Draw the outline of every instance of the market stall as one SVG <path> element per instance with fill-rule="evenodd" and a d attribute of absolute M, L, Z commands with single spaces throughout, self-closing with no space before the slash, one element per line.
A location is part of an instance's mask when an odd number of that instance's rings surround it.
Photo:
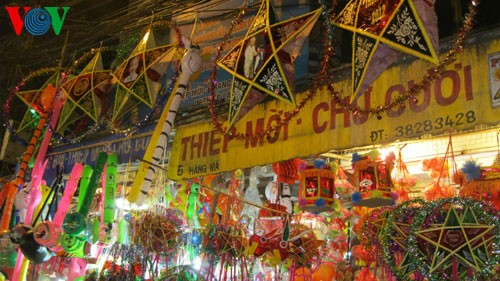
<path fill-rule="evenodd" d="M 0 280 L 330 280 L 493 280 L 499 276 L 500 240 L 500 159 L 498 91 L 500 87 L 499 38 L 495 31 L 471 34 L 479 3 L 471 0 L 460 30 L 451 41 L 439 41 L 433 1 L 420 0 L 327 2 L 287 5 L 267 0 L 235 7 L 233 1 L 196 13 L 176 15 L 175 23 L 152 20 L 135 40 L 127 41 L 120 48 L 103 47 L 90 50 L 67 67 L 45 68 L 33 72 L 11 89 L 9 99 L 20 98 L 30 111 L 19 128 L 35 128 L 15 175 L 0 187 Z M 332 68 L 338 48 L 335 44 L 336 28 L 353 34 L 351 67 Z M 318 72 L 303 71 L 313 50 L 312 34 L 320 36 Z M 162 30 L 170 30 L 169 43 L 157 44 L 155 34 Z M 128 56 L 109 60 L 110 53 L 122 53 L 127 44 Z M 227 8 L 231 18 L 211 16 Z M 203 117 L 194 123 L 187 118 L 194 113 Z M 193 110 L 201 104 L 204 112 Z"/>

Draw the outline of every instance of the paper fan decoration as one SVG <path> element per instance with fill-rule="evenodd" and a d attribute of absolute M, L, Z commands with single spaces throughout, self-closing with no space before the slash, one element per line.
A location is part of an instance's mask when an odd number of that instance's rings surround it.
<path fill-rule="evenodd" d="M 68 101 L 63 108 L 58 127 L 58 132 L 63 132 L 70 125 L 84 117 L 90 118 L 93 122 L 97 122 L 102 110 L 105 99 L 110 88 L 111 71 L 104 69 L 102 62 L 102 54 L 100 49 L 84 68 L 80 72 L 79 74 L 69 79 L 63 84 L 62 89 L 68 98 Z"/>
<path fill-rule="evenodd" d="M 148 30 L 131 54 L 114 72 L 114 83 L 116 86 L 116 91 L 114 97 L 112 117 L 112 122 L 121 122 L 126 113 L 133 109 L 143 105 L 149 108 L 153 108 L 156 100 L 157 95 L 161 87 L 161 78 L 166 71 L 176 52 L 181 50 L 174 44 L 157 47 L 152 32 Z"/>
<path fill-rule="evenodd" d="M 433 1 L 421 0 L 395 0 L 391 1 L 383 0 L 364 1 L 360 0 L 351 0 L 337 17 L 331 22 L 335 25 L 353 32 L 352 65 L 352 100 L 357 97 L 387 68 L 396 61 L 401 53 L 409 54 L 434 63 L 438 63 L 438 57 L 436 52 L 438 45 L 437 17 L 434 10 Z"/>
<path fill-rule="evenodd" d="M 321 9 L 284 21 L 279 22 L 269 0 L 264 0 L 261 5 L 243 40 L 238 43 L 221 59 L 216 63 L 221 67 L 233 75 L 229 111 L 229 128 L 233 125 L 236 121 L 258 103 L 268 97 L 278 99 L 295 106 L 294 89 L 295 69 L 293 64 L 305 40 L 319 17 Z"/>
<path fill-rule="evenodd" d="M 39 116 L 43 113 L 43 103 L 41 99 L 41 92 L 45 89 L 50 85 L 56 86 L 59 85 L 61 76 L 59 71 L 56 71 L 47 73 L 49 77 L 45 81 L 41 83 L 37 83 L 33 81 L 32 85 L 27 85 L 26 87 L 34 88 L 29 90 L 17 91 L 15 93 L 17 97 L 21 99 L 21 101 L 27 105 L 28 109 L 25 113 L 18 127 L 17 132 L 19 132 L 29 127 L 33 124 L 39 120 Z"/>

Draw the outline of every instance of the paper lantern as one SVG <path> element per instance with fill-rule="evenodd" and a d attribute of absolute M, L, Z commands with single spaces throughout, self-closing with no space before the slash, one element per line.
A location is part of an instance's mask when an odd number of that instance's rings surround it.
<path fill-rule="evenodd" d="M 336 192 L 334 182 L 336 174 L 327 167 L 320 169 L 312 167 L 307 167 L 305 170 L 301 171 L 298 201 L 299 208 L 305 211 L 314 212 L 318 212 L 333 211 L 332 203 L 335 201 L 335 196 Z"/>
<path fill-rule="evenodd" d="M 386 159 L 382 159 L 376 151 L 363 155 L 353 155 L 353 164 L 352 164 L 354 172 L 353 179 L 353 185 L 358 188 L 358 192 L 354 193 L 352 199 L 353 204 L 361 206 L 374 207 L 393 205 L 395 202 L 394 195 L 390 193 L 393 186 L 391 176 L 391 172 L 393 168 L 393 157 L 387 157 Z"/>
<path fill-rule="evenodd" d="M 494 166 L 482 167 L 480 169 L 480 175 L 478 179 L 471 180 L 467 180 L 463 186 L 460 189 L 459 193 L 461 197 L 469 197 L 481 201 L 487 201 L 494 207 L 498 210 L 500 210 L 500 165 L 492 165 Z"/>

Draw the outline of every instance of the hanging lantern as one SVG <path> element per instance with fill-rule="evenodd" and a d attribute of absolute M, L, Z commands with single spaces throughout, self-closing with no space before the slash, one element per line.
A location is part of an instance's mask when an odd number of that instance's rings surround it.
<path fill-rule="evenodd" d="M 336 200 L 335 197 L 336 192 L 334 183 L 335 177 L 335 173 L 330 169 L 329 165 L 321 165 L 317 163 L 323 160 L 316 160 L 314 166 L 307 166 L 306 169 L 302 170 L 300 174 L 300 182 L 298 200 L 299 208 L 305 211 L 314 212 L 324 212 L 333 210 L 332 203 Z"/>
<path fill-rule="evenodd" d="M 353 193 L 352 197 L 352 201 L 354 205 L 369 207 L 375 207 L 393 205 L 398 196 L 391 192 L 393 185 L 391 178 L 391 172 L 393 168 L 394 154 L 392 154 L 384 159 L 382 159 L 377 151 L 373 151 L 364 155 L 354 154 L 353 157 L 352 164 L 354 172 L 353 185 L 358 188 L 358 192 Z"/>
<path fill-rule="evenodd" d="M 487 201 L 498 210 L 500 210 L 500 165 L 496 164 L 485 167 L 481 167 L 473 161 L 470 160 L 465 163 L 461 169 L 461 172 L 465 175 L 466 179 L 463 186 L 459 186 L 459 195 L 462 197 L 469 197 L 481 201 Z"/>

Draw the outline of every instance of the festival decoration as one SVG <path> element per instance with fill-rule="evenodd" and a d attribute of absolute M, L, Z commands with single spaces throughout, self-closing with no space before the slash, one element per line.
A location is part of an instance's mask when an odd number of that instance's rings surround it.
<path fill-rule="evenodd" d="M 30 84 L 28 80 L 28 85 L 23 85 L 23 88 L 29 88 L 33 87 L 34 89 L 27 90 L 23 90 L 15 91 L 14 94 L 24 103 L 28 106 L 28 109 L 24 115 L 17 129 L 18 133 L 34 124 L 38 120 L 45 110 L 44 108 L 44 104 L 50 104 L 53 102 L 52 97 L 42 93 L 51 85 L 60 85 L 61 79 L 61 73 L 55 68 L 53 69 L 47 69 L 47 73 L 43 72 L 39 74 L 42 76 L 49 76 L 43 84 L 39 86 L 37 86 L 34 80 Z"/>
<path fill-rule="evenodd" d="M 97 123 L 107 99 L 107 95 L 110 89 L 111 71 L 103 69 L 102 58 L 102 50 L 98 49 L 94 51 L 95 55 L 79 73 L 79 74 L 68 79 L 62 86 L 62 88 L 68 100 L 63 109 L 63 113 L 57 131 L 63 135 L 66 128 L 70 125 L 85 117 L 90 118 L 93 122 Z M 82 57 L 79 61 L 85 61 Z M 76 61 L 75 64 L 81 63 Z"/>
<path fill-rule="evenodd" d="M 34 238 L 34 232 L 33 227 L 40 217 L 42 217 L 42 211 L 43 213 L 46 206 L 49 211 L 56 200 L 53 199 L 62 187 L 62 170 L 58 170 L 56 177 L 51 186 L 50 192 L 46 197 L 45 201 L 41 204 L 42 206 L 39 211 L 36 218 L 34 218 L 32 224 L 17 224 L 11 231 L 11 237 L 13 242 L 19 244 L 19 250 L 23 255 L 19 255 L 14 270 L 15 272 L 13 277 L 23 279 L 26 273 L 27 260 L 34 264 L 40 264 L 49 260 L 52 255 L 51 251 L 44 246 L 38 244 Z M 22 260 L 24 256 L 27 259 Z"/>
<path fill-rule="evenodd" d="M 52 138 L 52 131 L 48 129 L 44 132 L 43 138 L 39 146 L 34 165 L 31 174 L 31 181 L 29 184 L 29 190 L 27 191 L 31 196 L 28 206 L 25 208 L 26 212 L 24 222 L 27 224 L 31 224 L 35 207 L 40 203 L 42 197 L 40 189 L 45 168 L 47 161 L 46 163 L 45 157 Z M 47 124 L 52 128 L 56 126 L 58 123 L 61 111 L 66 99 L 61 93 L 60 89 L 56 89 L 50 83 L 42 94 L 41 98 L 47 99 L 41 103 L 45 104 L 44 108 L 44 112 L 51 112 L 50 118 Z M 49 98 L 45 91 L 51 91 L 50 98 Z M 65 81 L 65 75 L 63 75 L 62 83 Z"/>
<path fill-rule="evenodd" d="M 394 166 L 393 162 L 395 157 L 392 153 L 383 159 L 377 151 L 373 151 L 362 155 L 355 153 L 352 158 L 352 164 L 354 171 L 352 184 L 358 188 L 358 191 L 352 194 L 352 202 L 356 205 L 370 207 L 376 207 L 389 205 L 393 205 L 398 197 L 390 191 L 393 186 L 391 174 Z"/>
<path fill-rule="evenodd" d="M 290 258 L 292 262 L 291 268 L 291 272 L 295 272 L 295 268 L 305 267 L 311 268 L 313 265 L 318 264 L 321 259 L 320 249 L 325 243 L 325 241 L 319 240 L 315 237 L 313 231 L 306 226 L 300 225 L 290 225 L 290 238 L 285 240 L 288 242 Z M 292 275 L 291 279 L 292 281 L 294 277 Z"/>
<path fill-rule="evenodd" d="M 93 172 L 93 167 L 89 165 L 84 165 L 83 171 L 82 172 L 82 176 L 79 185 L 78 189 L 79 189 L 78 197 L 77 210 L 79 210 L 80 209 L 88 187 L 90 182 L 91 176 Z"/>
<path fill-rule="evenodd" d="M 162 76 L 166 71 L 175 54 L 179 50 L 176 47 L 177 43 L 157 47 L 154 38 L 153 30 L 148 29 L 145 33 L 142 39 L 137 45 L 130 55 L 113 73 L 113 82 L 116 86 L 116 90 L 114 96 L 113 108 L 111 122 L 116 123 L 120 123 L 125 121 L 126 114 L 135 108 L 145 105 L 148 109 L 153 107 L 161 87 L 161 81 Z"/>
<path fill-rule="evenodd" d="M 181 64 L 181 69 L 182 73 L 175 94 L 170 96 L 164 109 L 158 121 L 143 159 L 138 170 L 137 174 L 127 199 L 131 203 L 136 203 L 138 206 L 143 204 L 148 193 L 159 162 L 165 150 L 176 115 L 183 95 L 187 88 L 187 84 L 191 75 L 197 72 L 201 66 L 201 58 L 198 47 L 189 44 L 187 51 L 184 55 Z"/>
<path fill-rule="evenodd" d="M 318 268 L 316 268 L 313 272 L 312 277 L 312 281 L 325 281 L 334 280 L 334 278 L 336 274 L 335 266 L 331 263 L 321 263 Z"/>
<path fill-rule="evenodd" d="M 466 181 L 463 182 L 459 192 L 460 196 L 472 198 L 481 201 L 485 201 L 490 203 L 498 210 L 500 210 L 500 164 L 495 163 L 491 166 L 481 167 L 473 161 L 470 161 L 465 163 L 461 170 L 466 176 Z"/>
<path fill-rule="evenodd" d="M 335 174 L 325 162 L 318 159 L 313 166 L 307 166 L 306 169 L 300 171 L 299 181 L 300 180 L 298 201 L 298 205 L 300 209 L 311 212 L 320 212 L 331 211 L 333 210 L 332 205 L 336 199 L 336 191 L 334 183 L 335 179 Z"/>
<path fill-rule="evenodd" d="M 324 37 L 324 43 L 321 63 L 317 79 L 312 80 L 311 86 L 307 92 L 307 96 L 297 104 L 296 108 L 283 114 L 284 118 L 280 118 L 276 124 L 254 134 L 249 135 L 244 132 L 240 132 L 230 129 L 221 122 L 217 113 L 216 104 L 217 97 L 215 93 L 218 86 L 217 75 L 217 64 L 214 64 L 212 72 L 212 83 L 210 83 L 210 111 L 212 118 L 212 122 L 218 132 L 226 137 L 230 139 L 247 140 L 255 141 L 265 137 L 269 138 L 284 127 L 293 119 L 297 117 L 302 108 L 313 99 L 319 89 L 324 86 L 325 81 L 332 81 L 333 79 L 329 72 L 331 59 L 336 55 L 332 44 L 333 40 L 333 26 L 328 23 L 328 19 L 333 15 L 333 8 L 326 6 L 323 0 L 318 1 L 323 9 L 322 15 L 324 19 L 323 26 L 327 32 L 327 36 Z M 215 57 L 215 61 L 219 61 L 225 46 L 229 41 L 233 29 L 241 22 L 242 18 L 246 13 L 246 9 L 241 9 L 229 27 L 222 41 L 217 48 Z"/>
<path fill-rule="evenodd" d="M 302 267 L 309 268 L 320 259 L 320 247 L 324 245 L 325 241 L 318 240 L 315 236 L 311 228 L 305 225 L 296 223 L 286 223 L 282 228 L 278 228 L 269 233 L 265 233 L 257 231 L 249 237 L 249 242 L 248 247 L 245 251 L 247 255 L 254 256 L 273 267 L 282 265 L 286 262 L 289 266 L 289 272 L 291 273 L 290 280 L 294 280 L 293 273 L 298 269 Z"/>
<path fill-rule="evenodd" d="M 194 182 L 191 185 L 189 189 L 190 191 L 188 197 L 187 209 L 186 213 L 189 226 L 193 229 L 198 229 L 201 227 L 200 223 L 198 219 L 198 211 L 202 206 L 199 196 L 200 187 L 198 183 Z"/>
<path fill-rule="evenodd" d="M 274 172 L 277 176 L 278 181 L 284 183 L 289 184 L 293 184 L 299 179 L 298 170 L 299 164 L 303 161 L 299 158 L 294 158 L 296 159 L 290 159 L 288 160 L 275 163 L 272 164 L 273 170 Z"/>
<path fill-rule="evenodd" d="M 214 276 L 218 280 L 230 280 L 237 278 L 244 280 L 249 277 L 249 273 L 245 254 L 245 250 L 249 244 L 245 234 L 245 229 L 240 225 L 232 223 L 220 222 L 222 223 L 206 225 L 203 241 L 202 252 L 205 253 L 209 266 L 206 270 L 205 280 L 213 280 Z M 215 267 L 218 263 L 219 270 Z"/>
<path fill-rule="evenodd" d="M 411 261 L 413 257 L 408 254 L 407 238 L 411 224 L 418 213 L 425 205 L 425 201 L 421 199 L 413 199 L 404 202 L 398 205 L 388 212 L 387 221 L 381 230 L 381 234 L 378 238 L 383 250 L 383 255 L 384 265 L 389 267 L 391 273 L 399 280 L 418 280 L 421 276 L 414 266 L 413 266 Z"/>
<path fill-rule="evenodd" d="M 351 249 L 351 254 L 356 260 L 356 265 L 366 267 L 362 270 L 373 270 L 375 275 L 380 265 L 380 259 L 382 256 L 382 246 L 381 242 L 384 227 L 389 223 L 388 216 L 392 209 L 391 207 L 384 206 L 384 207 L 372 209 L 367 215 L 358 221 L 359 226 L 355 225 L 352 229 L 355 231 L 360 242 L 360 245 L 354 245 Z M 385 272 L 383 268 L 381 272 Z"/>
<path fill-rule="evenodd" d="M 50 249 L 55 255 L 62 255 L 64 252 L 59 243 L 59 239 L 62 231 L 61 226 L 70 206 L 71 200 L 76 190 L 83 171 L 83 165 L 77 162 L 73 167 L 66 185 L 60 202 L 59 202 L 57 210 L 52 221 L 44 221 L 36 225 L 34 229 L 34 238 L 37 243 Z"/>
<path fill-rule="evenodd" d="M 425 86 L 440 78 L 446 69 L 446 66 L 455 62 L 458 54 L 462 53 L 464 40 L 474 26 L 474 19 L 477 13 L 477 8 L 479 4 L 480 0 L 471 0 L 468 6 L 468 12 L 463 20 L 463 24 L 459 31 L 453 45 L 443 57 L 445 57 L 435 67 L 431 67 L 422 78 L 420 81 L 414 84 L 403 94 L 394 99 L 390 102 L 383 105 L 376 105 L 368 108 L 362 107 L 354 103 L 349 99 L 345 99 L 340 92 L 335 90 L 332 83 L 327 84 L 328 88 L 332 93 L 332 100 L 339 106 L 350 112 L 355 116 L 361 117 L 370 116 L 375 116 L 380 120 L 383 115 L 396 109 L 406 106 L 406 102 L 417 103 L 419 94 Z"/>
<path fill-rule="evenodd" d="M 22 222 L 28 225 L 32 225 L 32 217 L 36 206 L 40 203 L 42 196 L 40 188 L 46 163 L 44 159 L 52 137 L 52 131 L 46 130 L 41 141 L 31 174 L 31 181 L 28 187 L 24 188 L 19 194 L 24 197 L 24 200 L 27 206 L 17 206 L 22 208 L 23 212 Z M 61 112 L 65 99 L 60 93 L 60 89 L 57 89 L 49 83 L 39 97 L 41 107 L 42 115 L 37 128 L 30 143 L 33 147 L 41 135 L 41 130 L 48 120 L 48 126 L 55 127 L 59 120 L 59 116 Z M 17 259 L 15 272 L 13 277 L 16 279 L 23 276 L 26 272 L 27 261 L 23 259 L 23 253 L 20 248 Z M 25 160 L 32 156 L 33 151 L 28 147 L 27 151 L 23 157 L 20 170 L 24 174 L 27 168 L 27 164 Z M 23 239 L 23 246 L 36 243 L 30 239 Z M 23 176 L 19 177 L 19 172 L 16 181 L 19 180 L 19 185 L 23 185 L 24 181 Z M 4 209 L 5 214 L 10 214 L 8 206 Z M 62 77 L 62 84 L 65 80 L 66 76 L 63 72 Z M 40 260 L 32 256 L 32 260 Z M 32 235 L 31 231 L 28 235 Z M 22 267 L 23 262 L 25 266 Z"/>
<path fill-rule="evenodd" d="M 143 249 L 135 245 L 129 245 L 113 244 L 108 251 L 101 254 L 99 258 L 100 259 L 99 264 L 103 264 L 102 268 L 99 273 L 95 272 L 86 275 L 86 280 L 108 280 L 112 281 L 125 280 L 146 280 L 147 274 L 157 276 L 152 270 L 154 268 L 152 265 L 153 262 L 148 255 L 143 252 Z M 149 263 L 152 266 L 148 266 Z"/>
<path fill-rule="evenodd" d="M 432 2 L 421 0 L 400 0 L 388 2 L 381 0 L 369 1 L 351 0 L 337 17 L 332 20 L 332 24 L 353 32 L 352 65 L 352 89 L 351 100 L 355 99 L 387 68 L 399 59 L 399 53 L 403 52 L 431 62 L 437 64 L 438 60 L 436 50 L 438 50 L 438 42 L 437 19 Z"/>
<path fill-rule="evenodd" d="M 491 280 L 500 275 L 498 264 L 500 256 L 499 252 L 500 238 L 500 218 L 497 211 L 480 202 L 463 198 L 445 198 L 428 204 L 418 212 L 411 225 L 407 239 L 408 253 L 415 268 L 431 281 L 438 280 L 460 280 L 471 279 L 473 275 L 480 280 Z"/>
<path fill-rule="evenodd" d="M 155 205 L 150 207 L 146 213 L 133 222 L 131 224 L 132 231 L 131 238 L 134 244 L 143 248 L 148 253 L 160 254 L 171 258 L 179 249 L 179 245 L 181 241 L 181 231 L 180 227 L 183 225 L 178 213 L 172 209 L 167 209 L 164 207 L 159 205 Z"/>
<path fill-rule="evenodd" d="M 295 70 L 293 64 L 306 38 L 319 17 L 321 9 L 279 23 L 269 0 L 264 0 L 261 5 L 243 40 L 237 44 L 223 57 L 217 63 L 220 67 L 233 74 L 229 111 L 229 129 L 243 115 L 267 96 L 295 105 L 294 90 L 294 78 Z"/>
<path fill-rule="evenodd" d="M 46 111 L 41 117 L 35 130 L 28 146 L 22 158 L 21 164 L 17 172 L 16 177 L 13 181 L 5 185 L 4 186 L 0 195 L 0 205 L 5 204 L 0 224 L 0 231 L 5 231 L 9 229 L 9 223 L 11 218 L 12 210 L 14 206 L 15 194 L 24 183 L 24 179 L 25 173 L 28 167 L 28 163 L 34 152 L 36 146 L 42 133 L 43 129 L 48 117 L 48 112 Z M 45 110 L 51 108 L 51 103 L 55 94 L 55 87 L 49 87 L 44 90 L 42 95 L 46 95 L 50 96 L 43 99 L 44 103 L 43 106 Z"/>
<path fill-rule="evenodd" d="M 445 154 L 443 158 L 432 158 L 428 165 L 425 159 L 423 162 L 423 169 L 430 172 L 430 176 L 434 179 L 434 183 L 424 188 L 422 191 L 426 200 L 430 201 L 442 198 L 449 198 L 457 195 L 453 185 L 460 189 L 460 185 L 453 184 L 453 179 L 459 172 L 454 156 L 452 141 L 452 135 L 450 130 L 449 140 Z"/>
<path fill-rule="evenodd" d="M 336 190 L 340 197 L 341 198 L 350 200 L 351 196 L 355 189 L 353 185 L 349 181 L 348 177 L 343 168 L 337 166 L 336 171 L 336 176 L 334 184 L 335 184 Z"/>
<path fill-rule="evenodd" d="M 410 199 L 410 188 L 416 184 L 416 178 L 410 174 L 405 163 L 404 163 L 402 159 L 401 148 L 398 152 L 398 157 L 395 162 L 394 168 L 391 173 L 391 178 L 394 185 L 393 190 L 398 196 L 398 203 L 402 203 Z"/>

